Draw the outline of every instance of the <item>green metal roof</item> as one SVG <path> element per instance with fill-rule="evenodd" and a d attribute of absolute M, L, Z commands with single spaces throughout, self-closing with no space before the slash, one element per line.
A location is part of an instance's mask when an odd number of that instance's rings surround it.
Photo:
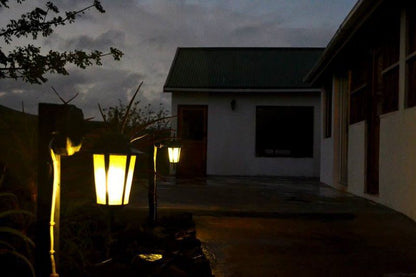
<path fill-rule="evenodd" d="M 164 87 L 164 92 L 170 92 L 184 90 L 214 89 L 255 90 L 310 88 L 308 84 L 303 82 L 303 78 L 317 61 L 324 49 L 322 48 L 178 48 Z"/>

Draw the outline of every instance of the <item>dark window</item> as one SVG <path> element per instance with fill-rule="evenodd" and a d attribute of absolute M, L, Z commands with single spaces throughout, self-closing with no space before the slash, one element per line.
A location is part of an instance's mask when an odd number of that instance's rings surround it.
<path fill-rule="evenodd" d="M 324 112 L 324 137 L 327 138 L 331 137 L 332 129 L 332 82 L 329 82 L 325 85 L 324 90 L 324 99 L 325 103 Z"/>
<path fill-rule="evenodd" d="M 398 94 L 399 76 L 399 72 L 398 67 L 397 67 L 385 73 L 383 73 L 383 87 L 382 91 L 383 95 L 382 109 L 382 113 L 386 113 L 398 110 Z"/>
<path fill-rule="evenodd" d="M 407 40 L 406 63 L 406 107 L 411 107 L 416 106 L 416 11 L 412 9 L 407 9 Z"/>
<path fill-rule="evenodd" d="M 411 107 L 416 106 L 416 58 L 415 56 L 413 57 L 407 61 L 407 82 L 406 86 L 407 96 L 406 107 Z"/>
<path fill-rule="evenodd" d="M 413 9 L 408 9 L 407 12 L 407 54 L 410 54 L 416 51 L 416 11 Z"/>
<path fill-rule="evenodd" d="M 399 31 L 400 26 L 397 24 L 395 24 L 391 26 L 394 27 L 389 32 L 390 35 L 386 36 L 382 42 L 383 69 L 385 69 L 398 63 L 399 59 L 399 49 L 400 35 Z"/>
<path fill-rule="evenodd" d="M 381 43 L 381 60 L 379 63 L 375 55 L 375 61 L 373 67 L 373 71 L 376 73 L 375 76 L 381 76 L 381 84 L 378 84 L 378 80 L 375 80 L 374 89 L 377 91 L 381 91 L 382 97 L 382 114 L 398 110 L 398 101 L 399 79 L 399 53 L 400 31 L 400 22 L 398 16 L 397 20 L 393 20 L 386 28 L 386 33 L 389 35 L 383 36 Z"/>
<path fill-rule="evenodd" d="M 363 90 L 357 91 L 355 92 L 350 95 L 350 108 L 351 106 L 350 115 L 350 124 L 353 124 L 364 120 L 365 118 L 365 103 L 366 103 L 365 99 L 366 93 L 365 89 L 361 89 Z"/>
<path fill-rule="evenodd" d="M 313 107 L 309 106 L 258 106 L 256 110 L 256 157 L 313 157 Z"/>
<path fill-rule="evenodd" d="M 359 59 L 360 62 L 351 70 L 350 83 L 350 124 L 351 124 L 365 120 L 366 103 L 366 99 L 368 87 L 368 60 L 364 57 Z"/>

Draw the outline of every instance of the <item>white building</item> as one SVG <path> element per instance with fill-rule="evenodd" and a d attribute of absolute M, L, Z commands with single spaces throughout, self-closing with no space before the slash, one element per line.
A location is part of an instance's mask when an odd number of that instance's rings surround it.
<path fill-rule="evenodd" d="M 177 136 L 182 139 L 183 145 L 181 160 L 177 170 L 178 175 L 186 176 L 217 175 L 311 176 L 318 177 L 320 173 L 320 90 L 309 86 L 303 82 L 303 78 L 312 67 L 322 52 L 322 48 L 178 48 L 163 90 L 172 93 L 172 114 L 178 116 L 174 128 L 177 128 Z"/>
<path fill-rule="evenodd" d="M 319 61 L 306 78 L 314 85 L 320 85 L 324 88 L 322 100 L 323 114 L 322 122 L 323 128 L 321 150 L 321 181 L 335 187 L 378 202 L 401 212 L 416 220 L 416 62 L 416 9 L 412 7 L 413 1 L 361 0 L 355 6 L 332 39 Z"/>

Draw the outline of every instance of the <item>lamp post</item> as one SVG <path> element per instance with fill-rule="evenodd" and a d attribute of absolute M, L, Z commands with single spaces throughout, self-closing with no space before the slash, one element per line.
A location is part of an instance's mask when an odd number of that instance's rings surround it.
<path fill-rule="evenodd" d="M 36 248 L 36 276 L 45 276 L 49 275 L 54 277 L 59 276 L 57 270 L 59 263 L 59 249 L 60 215 L 61 156 L 70 156 L 79 151 L 82 143 L 83 131 L 83 122 L 84 120 L 82 111 L 75 106 L 66 104 L 61 105 L 55 104 L 39 103 L 38 160 L 38 186 L 37 209 Z"/>
<path fill-rule="evenodd" d="M 103 136 L 96 144 L 92 154 L 94 173 L 94 178 L 96 197 L 96 203 L 100 205 L 106 206 L 109 214 L 108 228 L 107 249 L 106 257 L 110 258 L 111 247 L 113 243 L 112 232 L 112 228 L 114 220 L 114 208 L 127 205 L 129 200 L 136 161 L 137 156 L 133 154 L 126 138 L 122 134 L 110 133 Z"/>
<path fill-rule="evenodd" d="M 162 144 L 153 144 L 153 153 L 151 161 L 152 165 L 152 175 L 149 179 L 149 192 L 148 196 L 149 202 L 149 219 L 151 224 L 155 224 L 157 220 L 157 154 L 158 150 L 166 146 Z M 174 140 L 165 145 L 168 147 L 168 152 L 169 162 L 173 165 L 177 164 L 180 160 L 181 144 Z"/>

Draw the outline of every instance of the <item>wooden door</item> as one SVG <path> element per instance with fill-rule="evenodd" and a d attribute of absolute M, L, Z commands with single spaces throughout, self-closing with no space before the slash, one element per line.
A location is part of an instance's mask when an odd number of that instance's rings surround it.
<path fill-rule="evenodd" d="M 206 176 L 207 137 L 207 106 L 203 105 L 178 105 L 178 136 L 182 142 L 181 159 L 177 167 L 177 177 L 191 177 Z"/>

